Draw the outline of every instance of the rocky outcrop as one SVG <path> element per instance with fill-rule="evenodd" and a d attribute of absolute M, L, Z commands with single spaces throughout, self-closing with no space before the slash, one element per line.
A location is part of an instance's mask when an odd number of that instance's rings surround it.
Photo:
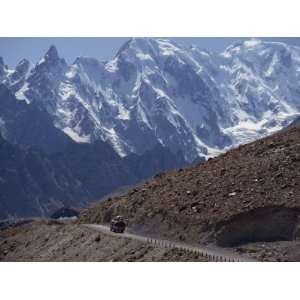
<path fill-rule="evenodd" d="M 224 222 L 217 224 L 216 229 L 216 244 L 223 247 L 231 247 L 247 243 L 260 242 L 265 242 L 287 240 L 291 240 L 295 238 L 295 231 L 299 221 L 298 219 L 300 211 L 299 209 L 288 208 L 283 206 L 271 206 L 267 207 L 261 207 L 236 215 Z"/>
<path fill-rule="evenodd" d="M 54 219 L 67 218 L 78 217 L 79 215 L 79 211 L 71 208 L 66 207 L 62 207 L 53 213 L 50 217 L 50 218 Z"/>

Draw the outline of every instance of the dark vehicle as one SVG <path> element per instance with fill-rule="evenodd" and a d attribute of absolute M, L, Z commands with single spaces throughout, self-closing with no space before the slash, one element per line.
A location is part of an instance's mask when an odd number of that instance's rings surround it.
<path fill-rule="evenodd" d="M 126 224 L 123 218 L 124 217 L 118 216 L 116 216 L 116 217 L 112 219 L 110 226 L 110 230 L 113 232 L 118 233 L 124 233 L 126 226 Z"/>

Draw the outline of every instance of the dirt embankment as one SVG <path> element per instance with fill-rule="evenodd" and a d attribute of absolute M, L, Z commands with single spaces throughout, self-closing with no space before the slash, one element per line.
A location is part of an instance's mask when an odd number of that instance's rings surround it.
<path fill-rule="evenodd" d="M 194 253 L 188 253 L 182 250 L 158 248 L 138 241 L 118 237 L 114 237 L 94 231 L 77 224 L 65 224 L 54 221 L 40 221 L 0 231 L 0 261 L 105 261 L 202 261 L 205 259 Z"/>
<path fill-rule="evenodd" d="M 253 210 L 263 207 L 287 208 L 298 210 L 300 206 L 300 129 L 293 129 L 237 148 L 197 166 L 186 169 L 160 174 L 142 185 L 129 191 L 126 195 L 110 199 L 83 212 L 80 218 L 80 222 L 87 223 L 106 223 L 115 215 L 120 214 L 128 218 L 129 225 L 133 230 L 157 236 L 189 242 L 216 242 L 216 229 L 220 230 L 220 225 L 230 223 L 235 216 L 245 214 L 249 219 L 248 211 L 251 216 Z M 261 215 L 261 227 L 268 227 L 268 221 L 273 222 L 272 218 L 265 218 Z M 293 212 L 282 216 L 289 215 L 295 216 Z"/>

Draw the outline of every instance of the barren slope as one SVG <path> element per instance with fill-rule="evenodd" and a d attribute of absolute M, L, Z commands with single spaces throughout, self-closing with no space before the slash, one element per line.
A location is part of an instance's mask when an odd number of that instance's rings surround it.
<path fill-rule="evenodd" d="M 244 242 L 252 242 L 246 238 L 250 236 L 256 239 L 275 241 L 292 239 L 298 236 L 298 219 L 300 204 L 300 129 L 292 129 L 287 132 L 283 132 L 272 136 L 237 148 L 197 166 L 190 168 L 158 175 L 141 186 L 130 191 L 126 195 L 110 199 L 83 212 L 80 221 L 84 223 L 106 223 L 115 215 L 120 214 L 128 218 L 128 222 L 131 229 L 138 232 L 146 232 L 154 236 L 159 236 L 182 240 L 189 242 L 214 242 L 228 246 Z"/>
<path fill-rule="evenodd" d="M 204 258 L 197 254 L 175 249 L 168 249 L 153 247 L 151 245 L 136 241 L 119 237 L 114 237 L 74 224 L 65 224 L 54 221 L 40 221 L 5 230 L 0 230 L 0 261 L 204 261 Z"/>

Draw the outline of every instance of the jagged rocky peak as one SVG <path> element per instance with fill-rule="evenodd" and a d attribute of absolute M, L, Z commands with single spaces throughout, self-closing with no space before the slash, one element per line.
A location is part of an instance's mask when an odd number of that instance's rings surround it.
<path fill-rule="evenodd" d="M 4 66 L 4 61 L 2 56 L 0 56 L 0 66 Z"/>
<path fill-rule="evenodd" d="M 159 141 L 176 153 L 180 149 L 189 161 L 193 161 L 196 157 L 216 155 L 225 149 L 271 133 L 283 127 L 287 120 L 292 120 L 300 111 L 299 97 L 300 59 L 300 48 L 277 43 L 252 39 L 235 43 L 219 55 L 193 47 L 188 48 L 167 39 L 141 38 L 133 38 L 127 40 L 113 59 L 105 63 L 91 57 L 78 57 L 70 67 L 61 59 L 55 46 L 51 46 L 43 58 L 28 75 L 24 83 L 17 86 L 16 93 L 18 99 L 27 99 L 40 105 L 50 113 L 59 129 L 72 134 L 77 141 L 93 141 L 99 139 L 108 141 L 120 155 L 124 156 L 133 153 L 141 154 Z M 5 79 L 9 72 L 4 72 Z"/>
<path fill-rule="evenodd" d="M 145 51 L 143 52 L 147 52 L 153 47 L 154 41 L 154 40 L 150 38 L 131 38 L 128 42 L 128 44 L 127 44 L 129 48 L 139 49 Z"/>
<path fill-rule="evenodd" d="M 135 53 L 142 53 L 150 55 L 154 57 L 158 55 L 167 55 L 174 54 L 179 51 L 180 51 L 184 50 L 182 46 L 178 45 L 173 41 L 167 39 L 141 38 L 131 38 L 122 46 L 118 52 L 117 56 L 124 52 L 131 50 Z"/>
<path fill-rule="evenodd" d="M 121 47 L 117 53 L 116 57 L 119 61 L 120 60 L 124 59 L 136 62 L 137 61 L 141 59 L 145 58 L 144 55 L 155 56 L 154 49 L 152 44 L 149 39 L 145 38 L 132 38 L 125 42 Z"/>
<path fill-rule="evenodd" d="M 41 59 L 37 65 L 38 68 L 40 68 L 40 66 L 47 66 L 54 67 L 59 66 L 62 68 L 66 68 L 67 66 L 67 64 L 65 60 L 59 56 L 58 50 L 57 50 L 56 46 L 52 45 L 51 45 L 46 53 L 42 59 Z"/>
<path fill-rule="evenodd" d="M 123 52 L 129 49 L 137 48 L 142 47 L 147 47 L 148 42 L 147 38 L 130 38 L 120 47 L 116 55 L 117 56 L 118 56 Z"/>
<path fill-rule="evenodd" d="M 142 61 L 144 63 L 149 63 L 149 61 L 157 59 L 159 55 L 163 54 L 162 52 L 167 48 L 172 49 L 170 48 L 176 49 L 175 43 L 167 40 L 162 39 L 144 38 L 132 38 L 125 42 L 119 50 L 116 57 L 133 59 L 136 62 Z"/>
<path fill-rule="evenodd" d="M 51 45 L 47 52 L 46 51 L 45 58 L 50 60 L 51 59 L 55 60 L 59 59 L 59 55 L 56 47 L 57 46 Z"/>
<path fill-rule="evenodd" d="M 158 70 L 163 68 L 164 63 L 166 59 L 170 56 L 174 57 L 178 54 L 184 51 L 173 42 L 165 39 L 141 38 L 132 38 L 125 42 L 118 52 L 114 60 L 110 62 L 106 65 L 109 69 L 114 71 L 119 70 L 125 81 L 135 80 L 137 76 L 137 72 L 146 71 L 147 74 L 152 73 L 158 72 Z"/>
<path fill-rule="evenodd" d="M 50 77 L 48 75 L 52 74 L 53 78 L 57 80 L 59 78 L 64 74 L 68 66 L 65 60 L 59 56 L 57 49 L 54 45 L 51 45 L 50 47 L 44 56 L 38 63 L 35 67 L 32 72 L 32 77 L 34 78 L 29 78 L 29 81 L 32 81 L 32 79 L 38 77 L 42 74 L 46 75 L 46 77 Z"/>

